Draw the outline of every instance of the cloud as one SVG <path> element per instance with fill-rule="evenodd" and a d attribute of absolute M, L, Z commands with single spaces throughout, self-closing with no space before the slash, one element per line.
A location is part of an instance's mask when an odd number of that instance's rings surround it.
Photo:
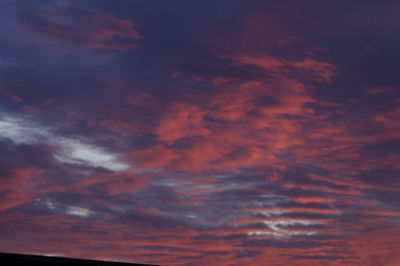
<path fill-rule="evenodd" d="M 31 201 L 32 194 L 37 193 L 33 190 L 34 186 L 30 184 L 31 180 L 42 175 L 44 171 L 35 167 L 19 167 L 19 168 L 8 165 L 2 165 L 1 181 L 2 185 L 0 189 L 0 195 L 1 199 L 0 210 L 5 211 L 12 208 Z"/>
<path fill-rule="evenodd" d="M 107 169 L 116 172 L 125 170 L 129 168 L 129 165 L 118 160 L 116 155 L 105 152 L 102 148 L 87 144 L 82 143 L 78 141 L 69 139 L 63 139 L 56 141 L 61 148 L 61 151 L 54 155 L 56 159 L 63 163 L 79 164 L 84 165 L 88 165 L 92 167 L 99 167 Z"/>
<path fill-rule="evenodd" d="M 369 95 L 374 95 L 389 94 L 394 92 L 395 91 L 395 87 L 373 87 L 371 88 L 366 88 L 366 93 Z"/>
<path fill-rule="evenodd" d="M 22 103 L 23 101 L 23 99 L 21 97 L 14 95 L 10 97 L 12 98 L 11 99 L 13 102 L 19 104 L 17 103 Z"/>
<path fill-rule="evenodd" d="M 58 1 L 39 4 L 29 0 L 11 6 L 1 18 L 0 31 L 6 41 L 1 46 L 11 64 L 1 64 L 4 82 L 0 86 L 2 114 L 0 118 L 0 211 L 0 250 L 126 261 L 151 264 L 202 265 L 322 265 L 327 264 L 398 265 L 399 207 L 399 102 L 395 76 L 398 63 L 393 56 L 396 45 L 370 33 L 354 31 L 354 15 L 358 20 L 360 13 L 333 3 L 311 3 L 244 1 L 215 2 L 187 3 L 171 9 L 170 3 L 146 4 L 131 0 L 117 5 L 103 1 Z M 86 57 L 67 56 L 47 51 L 53 49 L 62 53 L 77 53 Z M 48 5 L 69 7 L 56 10 Z M 103 54 L 114 54 L 114 58 L 103 58 Z M 336 25 L 350 24 L 351 30 Z M 16 109 L 26 111 L 24 116 L 17 113 Z M 139 47 L 142 53 L 131 53 Z M 321 16 L 310 16 L 314 11 Z"/>
<path fill-rule="evenodd" d="M 301 71 L 309 75 L 311 79 L 320 82 L 331 82 L 333 77 L 338 74 L 336 72 L 336 68 L 333 64 L 326 62 L 318 61 L 312 58 L 305 58 L 299 61 L 273 57 L 266 55 L 260 54 L 262 55 L 249 55 L 221 56 L 222 58 L 226 58 L 230 59 L 236 63 L 234 64 L 248 65 L 252 65 L 260 67 L 266 70 L 272 71 L 281 74 L 289 74 L 293 71 Z"/>
<path fill-rule="evenodd" d="M 206 111 L 199 108 L 199 107 L 183 103 L 181 104 L 178 103 L 171 107 L 172 110 L 169 112 L 168 116 L 164 116 L 155 130 L 155 133 L 159 136 L 159 140 L 169 144 L 173 143 L 177 140 L 184 137 L 207 136 L 210 132 L 203 126 L 204 120 L 204 116 L 206 113 Z"/>
<path fill-rule="evenodd" d="M 104 13 L 80 10 L 56 9 L 48 12 L 33 12 L 29 15 L 25 15 L 19 23 L 21 28 L 35 34 L 38 42 L 53 44 L 71 45 L 75 46 L 101 50 L 120 51 L 134 50 L 137 46 L 136 42 L 142 38 L 134 22 L 128 19 L 120 19 Z"/>
<path fill-rule="evenodd" d="M 246 233 L 250 236 L 272 236 L 278 239 L 288 239 L 292 236 L 299 236 L 304 235 L 308 236 L 318 234 L 318 231 L 308 231 L 288 230 L 281 227 L 286 227 L 292 225 L 296 225 L 309 226 L 321 224 L 318 222 L 306 220 L 299 220 L 283 219 L 285 220 L 271 221 L 266 220 L 261 222 L 271 229 L 273 231 L 256 231 Z"/>
<path fill-rule="evenodd" d="M 93 145 L 82 139 L 77 139 L 60 136 L 52 132 L 52 128 L 36 123 L 32 119 L 8 115 L 3 115 L 0 121 L 0 137 L 10 139 L 17 144 L 28 144 L 32 145 L 40 143 L 55 146 L 54 154 L 54 158 L 61 163 L 67 163 L 71 164 L 102 168 L 117 172 L 127 170 L 130 166 L 119 159 L 117 155 L 108 152 L 101 147 Z"/>
<path fill-rule="evenodd" d="M 249 166 L 264 158 L 268 158 L 272 164 L 280 152 L 291 146 L 302 142 L 296 135 L 297 127 L 296 120 L 283 117 L 291 115 L 300 117 L 306 115 L 310 112 L 305 105 L 314 101 L 308 94 L 304 85 L 292 79 L 280 77 L 272 77 L 260 82 L 239 82 L 215 93 L 208 95 L 209 100 L 203 105 L 184 103 L 173 103 L 167 107 L 157 120 L 157 125 L 152 133 L 156 135 L 159 142 L 155 145 L 145 149 L 132 152 L 132 157 L 137 163 L 147 167 L 152 167 L 194 170 L 199 169 Z M 255 138 L 248 138 L 252 134 Z M 223 135 L 224 141 L 219 137 Z"/>

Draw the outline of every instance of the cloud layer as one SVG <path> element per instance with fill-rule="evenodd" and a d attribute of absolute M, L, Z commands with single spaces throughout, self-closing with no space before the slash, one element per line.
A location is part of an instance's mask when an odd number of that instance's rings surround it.
<path fill-rule="evenodd" d="M 68 1 L 11 1 L 0 4 L 5 11 L 0 24 L 2 36 L 0 75 L 0 252 L 54 254 L 71 257 L 167 265 L 290 265 L 399 265 L 400 205 L 399 158 L 400 144 L 398 63 L 395 59 L 399 29 L 396 25 L 395 4 L 379 3 L 375 6 L 352 4 L 282 1 L 278 3 L 236 1 L 203 1 L 199 3 L 122 1 L 118 5 L 105 1 L 88 2 Z M 370 27 L 368 20 L 371 16 L 384 19 Z"/>

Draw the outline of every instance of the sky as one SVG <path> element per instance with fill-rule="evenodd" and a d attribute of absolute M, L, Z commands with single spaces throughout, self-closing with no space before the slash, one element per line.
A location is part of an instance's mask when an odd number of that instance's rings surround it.
<path fill-rule="evenodd" d="M 5 252 L 164 265 L 372 265 L 400 265 L 400 62 L 400 2 L 394 1 L 203 0 L 199 1 L 165 0 L 0 0 L 0 251 Z"/>

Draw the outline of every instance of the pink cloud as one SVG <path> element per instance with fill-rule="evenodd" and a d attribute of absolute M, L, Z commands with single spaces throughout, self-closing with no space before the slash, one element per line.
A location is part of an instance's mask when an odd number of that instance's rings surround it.
<path fill-rule="evenodd" d="M 228 58 L 232 60 L 235 64 L 244 65 L 254 65 L 262 68 L 268 70 L 281 74 L 287 74 L 293 71 L 302 71 L 305 75 L 309 75 L 311 79 L 320 82 L 330 82 L 337 73 L 336 67 L 332 64 L 327 62 L 315 60 L 315 59 L 307 57 L 301 60 L 291 60 L 280 58 L 270 56 L 261 54 L 262 55 L 242 55 L 226 56 L 222 56 L 222 58 Z"/>
<path fill-rule="evenodd" d="M 369 95 L 375 95 L 386 94 L 391 93 L 396 91 L 396 88 L 394 87 L 371 87 L 373 88 L 368 88 L 366 89 L 366 93 Z"/>
<path fill-rule="evenodd" d="M 37 193 L 32 189 L 33 187 L 32 179 L 44 173 L 45 172 L 34 167 L 26 167 L 24 168 L 14 168 L 9 170 L 9 174 L 3 176 L 2 185 L 0 189 L 0 194 L 2 199 L 0 205 L 0 210 L 3 211 L 22 204 L 25 203 L 31 202 L 33 193 Z"/>
<path fill-rule="evenodd" d="M 14 96 L 11 96 L 11 100 L 15 103 L 22 103 L 23 101 L 24 100 L 20 97 L 16 95 L 12 95 Z"/>

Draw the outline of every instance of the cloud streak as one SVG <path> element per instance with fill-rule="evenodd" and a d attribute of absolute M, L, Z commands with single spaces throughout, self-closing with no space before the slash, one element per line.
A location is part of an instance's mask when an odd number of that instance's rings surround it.
<path fill-rule="evenodd" d="M 71 10 L 60 8 L 49 12 L 44 13 L 38 12 L 25 17 L 25 19 L 19 23 L 22 29 L 33 33 L 37 37 L 36 41 L 40 43 L 51 43 L 63 45 L 71 45 L 75 46 L 101 50 L 119 51 L 123 52 L 137 48 L 136 42 L 142 38 L 134 22 L 128 19 L 120 19 L 103 13 L 80 10 Z"/>
<path fill-rule="evenodd" d="M 87 165 L 93 167 L 99 167 L 107 169 L 111 171 L 121 171 L 129 169 L 129 165 L 118 160 L 116 155 L 108 153 L 101 148 L 78 139 L 76 139 L 59 136 L 51 132 L 50 127 L 43 126 L 28 119 L 3 115 L 2 119 L 0 122 L 0 137 L 10 139 L 17 144 L 26 144 L 33 145 L 39 143 L 46 143 L 55 147 L 54 158 L 61 163 L 65 163 L 83 165 Z"/>

